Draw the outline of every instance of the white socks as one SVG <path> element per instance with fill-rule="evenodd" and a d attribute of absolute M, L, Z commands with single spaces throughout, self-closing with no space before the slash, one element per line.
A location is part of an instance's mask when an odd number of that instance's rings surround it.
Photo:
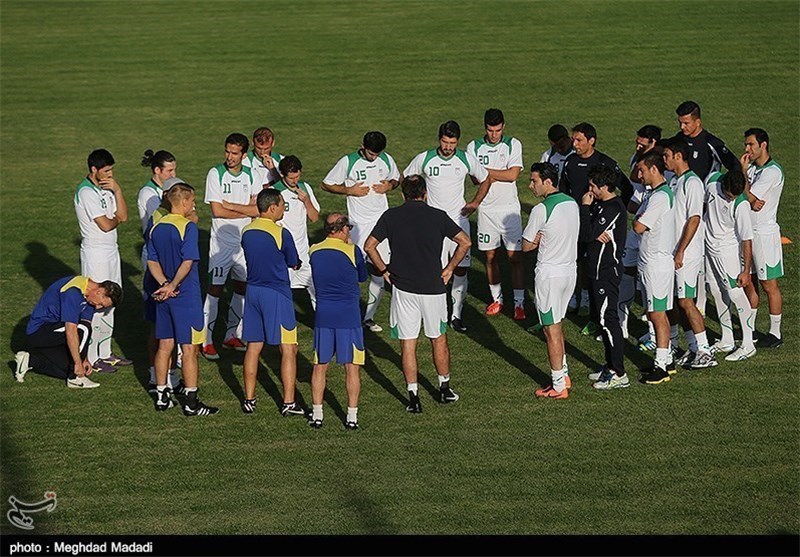
<path fill-rule="evenodd" d="M 446 383 L 450 381 L 450 375 L 448 374 L 446 375 L 437 375 L 438 379 L 439 387 L 441 387 Z"/>
<path fill-rule="evenodd" d="M 562 368 L 561 370 L 551 370 L 552 384 L 554 390 L 560 393 L 566 388 L 566 368 Z"/>
<path fill-rule="evenodd" d="M 346 421 L 348 422 L 352 422 L 357 423 L 357 419 L 358 409 L 357 407 L 348 407 L 347 410 L 347 416 Z"/>
<path fill-rule="evenodd" d="M 698 353 L 710 353 L 710 346 L 709 346 L 706 332 L 705 330 L 700 333 L 694 334 L 695 339 L 696 351 Z"/>
<path fill-rule="evenodd" d="M 754 349 L 753 336 L 753 330 L 756 311 L 752 309 L 743 288 L 737 287 L 728 291 L 731 300 L 737 308 L 740 323 L 742 331 L 742 342 L 741 347 L 749 351 Z M 732 332 L 731 330 L 731 343 L 733 343 Z"/>
<path fill-rule="evenodd" d="M 503 298 L 501 284 L 489 284 L 489 288 L 493 302 L 499 302 L 501 305 L 503 302 Z"/>
<path fill-rule="evenodd" d="M 657 348 L 655 358 L 656 363 L 661 367 L 665 369 L 672 362 L 672 358 L 670 348 Z"/>
<path fill-rule="evenodd" d="M 453 281 L 451 294 L 453 303 L 452 314 L 452 319 L 460 319 L 462 310 L 467 294 L 468 278 L 466 274 L 463 276 L 453 275 Z"/>
<path fill-rule="evenodd" d="M 781 339 L 781 322 L 782 314 L 774 315 L 770 314 L 770 328 L 769 333 L 779 339 Z"/>
<path fill-rule="evenodd" d="M 204 320 L 206 331 L 206 338 L 204 344 L 205 347 L 213 344 L 212 335 L 218 312 L 219 298 L 210 294 L 207 294 L 205 299 L 203 311 L 204 311 Z"/>
<path fill-rule="evenodd" d="M 373 319 L 376 312 L 384 291 L 384 279 L 380 276 L 370 275 L 370 281 L 368 287 L 368 301 L 366 307 L 364 319 L 365 321 Z"/>
<path fill-rule="evenodd" d="M 418 395 L 418 383 L 408 383 L 407 386 L 407 390 L 414 395 Z"/>
<path fill-rule="evenodd" d="M 523 307 L 524 303 L 525 291 L 524 289 L 513 289 L 514 305 L 516 307 Z"/>
<path fill-rule="evenodd" d="M 244 295 L 234 293 L 231 300 L 227 320 L 227 327 L 224 341 L 233 338 L 241 338 L 242 321 L 242 317 L 245 303 L 245 299 Z"/>
<path fill-rule="evenodd" d="M 318 405 L 314 404 L 312 406 L 312 420 L 323 420 L 323 405 L 321 404 Z"/>

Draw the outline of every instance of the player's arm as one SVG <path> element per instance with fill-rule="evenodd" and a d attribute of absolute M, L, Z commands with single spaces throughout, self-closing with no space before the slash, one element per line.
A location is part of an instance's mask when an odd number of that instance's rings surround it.
<path fill-rule="evenodd" d="M 225 202 L 211 201 L 209 203 L 212 216 L 215 218 L 234 219 L 243 218 L 245 215 L 239 211 L 225 207 Z M 242 207 L 246 207 L 243 204 Z"/>
<path fill-rule="evenodd" d="M 595 197 L 589 191 L 582 197 L 579 214 L 580 218 L 579 237 L 579 241 L 587 243 L 594 240 L 597 236 L 592 233 L 591 207 Z"/>
<path fill-rule="evenodd" d="M 116 217 L 108 217 L 104 215 L 94 218 L 94 221 L 100 229 L 104 232 L 109 232 L 115 229 L 122 222 Z"/>
<path fill-rule="evenodd" d="M 475 156 L 468 152 L 466 153 L 469 169 L 470 176 L 481 182 L 480 183 L 473 199 L 462 208 L 461 215 L 467 216 L 474 212 L 488 193 L 490 187 L 493 181 L 488 171 L 480 164 Z"/>
<path fill-rule="evenodd" d="M 69 322 L 65 322 L 65 334 L 67 346 L 74 363 L 73 371 L 76 375 L 81 376 L 91 373 L 91 366 L 88 362 L 83 360 L 80 353 L 80 342 L 77 323 Z"/>
<path fill-rule="evenodd" d="M 675 268 L 678 269 L 682 269 L 685 251 L 689 244 L 690 244 L 696 233 L 700 223 L 700 216 L 695 215 L 688 218 L 684 225 L 680 239 L 673 257 Z"/>
<path fill-rule="evenodd" d="M 523 252 L 529 252 L 538 249 L 542 236 L 542 229 L 545 223 L 546 213 L 544 206 L 540 203 L 531 210 L 528 223 L 522 234 L 522 244 Z"/>
<path fill-rule="evenodd" d="M 128 208 L 120 186 L 113 178 L 107 178 L 99 181 L 98 184 L 101 188 L 111 191 L 114 195 L 117 208 L 113 217 L 117 220 L 117 225 L 127 221 L 128 217 Z"/>
<path fill-rule="evenodd" d="M 627 175 L 622 171 L 618 165 L 614 164 L 614 169 L 617 174 L 616 186 L 623 203 L 628 204 L 633 196 L 634 191 L 633 186 Z"/>
<path fill-rule="evenodd" d="M 669 210 L 669 200 L 665 194 L 660 194 L 654 193 L 649 197 L 646 209 L 634 220 L 633 225 L 634 232 L 641 234 L 651 229 L 662 215 Z"/>
<path fill-rule="evenodd" d="M 300 190 L 301 195 L 300 198 L 304 204 L 306 209 L 308 219 L 313 223 L 317 222 L 319 218 L 319 208 L 314 202 L 310 195 L 306 194 Z"/>
<path fill-rule="evenodd" d="M 259 212 L 255 202 L 255 196 L 251 196 L 252 200 L 251 204 L 238 204 L 222 200 L 222 208 L 238 213 L 238 218 L 246 217 L 255 218 L 259 216 Z"/>
<path fill-rule="evenodd" d="M 457 245 L 453 255 L 441 274 L 444 283 L 447 284 L 452 276 L 457 266 L 464 258 L 468 254 L 472 244 L 470 238 L 463 230 L 459 230 L 458 234 L 451 238 Z"/>
<path fill-rule="evenodd" d="M 518 178 L 521 171 L 521 167 L 512 167 L 504 170 L 500 170 L 487 168 L 487 171 L 492 181 L 515 182 Z"/>
<path fill-rule="evenodd" d="M 378 239 L 374 236 L 370 235 L 365 242 L 364 250 L 378 273 L 391 285 L 391 277 L 389 269 L 385 261 L 383 261 L 377 248 L 381 240 Z"/>
<path fill-rule="evenodd" d="M 730 151 L 722 140 L 710 133 L 708 137 L 708 142 L 722 165 L 730 171 L 742 171 L 742 166 L 738 158 Z"/>

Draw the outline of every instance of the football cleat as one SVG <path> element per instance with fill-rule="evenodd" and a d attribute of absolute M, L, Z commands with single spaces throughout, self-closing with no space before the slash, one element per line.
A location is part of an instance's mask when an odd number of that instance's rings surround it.
<path fill-rule="evenodd" d="M 185 416 L 207 416 L 217 414 L 220 408 L 208 406 L 196 398 L 194 406 L 190 406 L 188 403 L 183 406 L 183 412 Z"/>
<path fill-rule="evenodd" d="M 209 344 L 202 347 L 201 351 L 201 355 L 207 360 L 212 361 L 219 360 L 220 357 L 215 348 L 213 344 Z"/>
<path fill-rule="evenodd" d="M 246 352 L 246 344 L 242 340 L 238 338 L 233 337 L 222 342 L 223 349 L 224 348 L 230 349 L 241 352 Z"/>
<path fill-rule="evenodd" d="M 523 321 L 527 319 L 526 313 L 523 306 L 515 306 L 514 311 L 513 319 L 516 321 Z"/>
<path fill-rule="evenodd" d="M 440 387 L 440 397 L 439 402 L 445 404 L 455 402 L 459 400 L 459 395 L 454 392 L 452 388 L 448 385 Z"/>
<path fill-rule="evenodd" d="M 346 421 L 344 426 L 346 430 L 355 430 L 359 429 L 359 427 L 358 422 L 352 421 Z"/>
<path fill-rule="evenodd" d="M 567 399 L 569 396 L 569 390 L 565 387 L 561 392 L 557 391 L 550 385 L 546 387 L 538 389 L 534 393 L 536 397 L 540 398 L 557 399 Z"/>
<path fill-rule="evenodd" d="M 114 367 L 129 366 L 133 364 L 133 361 L 116 355 L 112 353 L 107 357 L 100 360 Z"/>
<path fill-rule="evenodd" d="M 244 399 L 242 402 L 242 412 L 245 414 L 254 414 L 256 407 L 256 402 L 257 402 L 255 398 L 251 399 Z"/>
<path fill-rule="evenodd" d="M 651 385 L 655 385 L 670 381 L 671 378 L 668 370 L 657 365 L 656 365 L 648 372 L 644 372 L 640 381 L 645 384 Z"/>
<path fill-rule="evenodd" d="M 755 347 L 749 350 L 744 347 L 739 347 L 739 348 L 727 355 L 725 358 L 726 361 L 740 361 L 745 360 L 755 355 L 757 351 Z"/>
<path fill-rule="evenodd" d="M 311 428 L 316 429 L 321 429 L 323 426 L 323 419 L 317 419 L 309 418 L 308 420 L 308 424 Z"/>
<path fill-rule="evenodd" d="M 697 357 L 697 353 L 690 350 L 686 350 L 685 352 L 674 360 L 676 364 L 682 367 L 686 368 L 691 367 L 691 362 Z"/>
<path fill-rule="evenodd" d="M 171 390 L 167 388 L 161 392 L 156 394 L 155 407 L 155 411 L 165 411 L 173 407 L 177 404 L 171 396 Z"/>
<path fill-rule="evenodd" d="M 15 354 L 15 367 L 14 376 L 16 381 L 22 383 L 27 372 L 30 369 L 29 364 L 30 354 L 25 351 L 20 351 Z"/>
<path fill-rule="evenodd" d="M 306 411 L 299 405 L 295 402 L 290 403 L 283 403 L 282 407 L 280 411 L 282 416 L 286 417 L 295 415 L 302 416 L 306 416 Z"/>
<path fill-rule="evenodd" d="M 452 329 L 457 332 L 460 333 L 464 333 L 468 330 L 467 329 L 463 324 L 461 319 L 459 318 L 453 318 L 450 324 Z"/>
<path fill-rule="evenodd" d="M 92 365 L 92 371 L 100 373 L 116 373 L 118 368 L 112 365 L 103 359 L 97 359 Z"/>
<path fill-rule="evenodd" d="M 78 377 L 76 376 L 75 378 L 67 379 L 66 383 L 69 388 L 95 388 L 100 386 L 100 384 L 91 380 L 87 376 Z"/>
<path fill-rule="evenodd" d="M 608 367 L 605 365 L 593 372 L 588 374 L 588 379 L 593 382 L 599 381 L 604 374 L 608 371 Z"/>
<path fill-rule="evenodd" d="M 778 348 L 783 344 L 783 340 L 770 333 L 766 336 L 759 339 L 757 343 L 759 348 Z"/>
<path fill-rule="evenodd" d="M 373 320 L 371 319 L 370 319 L 363 322 L 363 326 L 372 332 L 378 333 L 383 331 L 383 328 Z"/>
<path fill-rule="evenodd" d="M 727 353 L 732 352 L 736 348 L 733 343 L 729 344 L 723 343 L 721 339 L 716 342 L 710 348 L 712 354 L 723 353 Z"/>
<path fill-rule="evenodd" d="M 501 313 L 503 308 L 503 304 L 497 301 L 493 301 L 490 305 L 487 306 L 485 314 L 491 316 Z"/>
<path fill-rule="evenodd" d="M 406 407 L 406 411 L 410 413 L 422 413 L 422 408 L 420 400 L 418 396 L 411 395 L 408 403 Z"/>

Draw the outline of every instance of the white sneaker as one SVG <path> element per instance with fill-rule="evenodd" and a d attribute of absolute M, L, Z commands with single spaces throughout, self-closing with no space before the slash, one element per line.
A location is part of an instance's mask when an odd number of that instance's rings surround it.
<path fill-rule="evenodd" d="M 363 321 L 363 326 L 372 332 L 382 332 L 383 328 L 373 320 L 371 319 Z"/>
<path fill-rule="evenodd" d="M 740 361 L 748 359 L 756 354 L 756 348 L 754 347 L 750 350 L 748 350 L 742 346 L 737 349 L 726 356 L 725 359 L 727 361 Z"/>
<path fill-rule="evenodd" d="M 84 376 L 82 377 L 76 377 L 72 379 L 67 379 L 67 386 L 70 388 L 95 388 L 100 386 L 100 384 L 91 380 L 88 377 Z"/>
<path fill-rule="evenodd" d="M 726 353 L 733 351 L 737 347 L 733 344 L 726 344 L 719 340 L 710 347 L 711 354 Z"/>
<path fill-rule="evenodd" d="M 611 390 L 615 389 L 626 388 L 630 386 L 630 382 L 627 374 L 622 375 L 621 377 L 616 375 L 616 373 L 609 373 L 591 386 L 597 390 Z"/>
<path fill-rule="evenodd" d="M 16 366 L 14 374 L 16 381 L 21 383 L 24 382 L 24 377 L 28 370 L 30 370 L 29 363 L 30 354 L 24 351 L 20 351 L 15 354 L 15 360 Z"/>

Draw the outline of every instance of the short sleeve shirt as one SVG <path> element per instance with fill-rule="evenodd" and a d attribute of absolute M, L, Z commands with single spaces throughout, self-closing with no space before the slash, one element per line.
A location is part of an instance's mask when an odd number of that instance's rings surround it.
<path fill-rule="evenodd" d="M 761 210 L 752 212 L 752 223 L 754 232 L 759 234 L 779 232 L 777 221 L 777 213 L 784 182 L 784 175 L 782 167 L 775 161 L 770 159 L 766 164 L 760 167 L 753 164 L 749 165 L 747 173 L 750 184 L 750 193 L 765 203 Z"/>
<path fill-rule="evenodd" d="M 251 202 L 251 197 L 258 194 L 261 188 L 256 188 L 253 183 L 251 170 L 244 165 L 238 174 L 232 174 L 225 165 L 221 164 L 214 167 L 209 170 L 206 181 L 205 203 L 228 201 L 232 203 L 247 205 Z M 211 233 L 219 243 L 231 246 L 239 246 L 241 238 L 241 230 L 252 221 L 250 217 L 237 218 L 222 218 L 212 217 Z"/>
<path fill-rule="evenodd" d="M 574 275 L 576 271 L 577 251 L 580 218 L 578 205 L 572 197 L 562 192 L 556 192 L 548 195 L 531 210 L 528 223 L 523 232 L 522 237 L 529 242 L 533 242 L 538 233 L 543 233 L 539 245 L 536 269 L 536 273 L 543 278 L 566 277 Z"/>
<path fill-rule="evenodd" d="M 685 259 L 698 259 L 703 257 L 704 249 L 704 234 L 702 218 L 705 193 L 705 186 L 702 180 L 693 172 L 689 170 L 681 176 L 672 178 L 670 186 L 674 194 L 675 207 L 674 212 L 676 239 L 676 248 L 681 239 L 685 225 L 689 218 L 695 216 L 700 217 L 700 224 L 684 253 Z"/>
<path fill-rule="evenodd" d="M 484 168 L 496 170 L 506 170 L 512 168 L 523 168 L 522 156 L 522 143 L 515 138 L 503 136 L 497 144 L 488 143 L 484 138 L 475 139 L 468 144 L 466 152 L 473 155 Z M 491 186 L 486 196 L 480 204 L 479 211 L 496 211 L 519 210 L 519 200 L 516 182 L 496 181 Z"/>
<path fill-rule="evenodd" d="M 80 229 L 82 240 L 82 248 L 117 248 L 117 230 L 115 229 L 105 232 L 98 226 L 94 219 L 103 216 L 110 218 L 114 217 L 117 209 L 115 195 L 109 190 L 103 189 L 92 183 L 87 177 L 78 186 L 74 198 L 74 206 Z"/>
<path fill-rule="evenodd" d="M 358 183 L 368 187 L 384 181 L 399 180 L 399 171 L 393 158 L 383 151 L 375 160 L 369 161 L 357 151 L 339 159 L 335 166 L 330 170 L 323 180 L 326 185 L 343 185 L 349 188 Z M 370 188 L 368 194 L 360 197 L 352 196 L 347 196 L 348 215 L 352 223 L 363 224 L 375 223 L 388 207 L 388 201 L 385 193 L 379 193 Z"/>
<path fill-rule="evenodd" d="M 641 234 L 638 265 L 640 269 L 652 266 L 654 268 L 672 268 L 675 243 L 674 194 L 670 186 L 665 183 L 654 190 L 640 207 L 635 218 L 649 229 Z"/>

